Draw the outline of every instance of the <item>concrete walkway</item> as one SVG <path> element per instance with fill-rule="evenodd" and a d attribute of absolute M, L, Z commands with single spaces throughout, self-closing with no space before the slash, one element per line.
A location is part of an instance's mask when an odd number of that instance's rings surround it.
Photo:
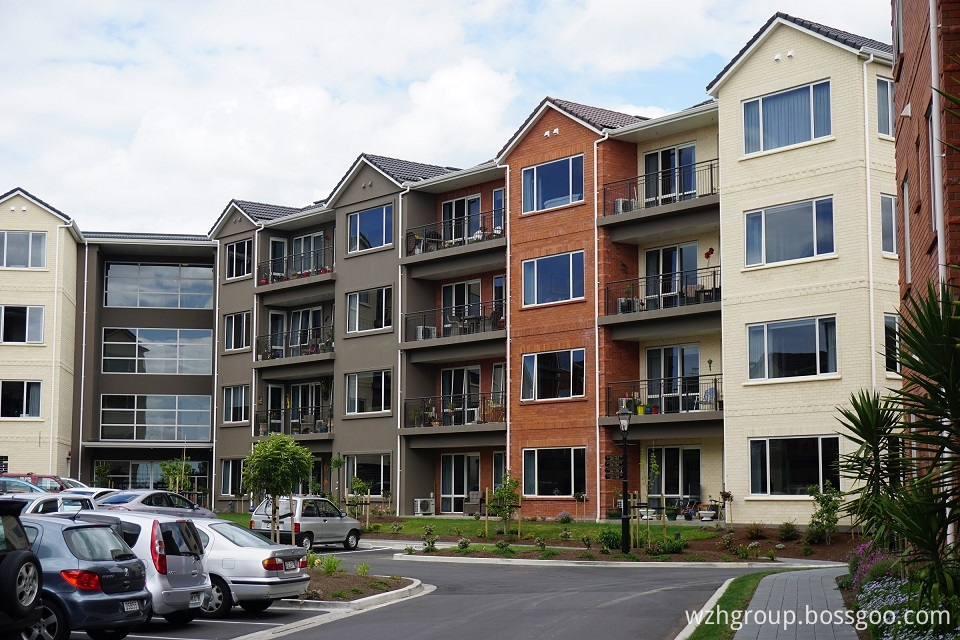
<path fill-rule="evenodd" d="M 837 589 L 835 579 L 847 572 L 846 567 L 787 572 L 769 576 L 762 579 L 748 607 L 744 620 L 744 626 L 737 631 L 734 640 L 858 640 L 853 627 L 842 622 L 846 613 L 841 594 Z"/>

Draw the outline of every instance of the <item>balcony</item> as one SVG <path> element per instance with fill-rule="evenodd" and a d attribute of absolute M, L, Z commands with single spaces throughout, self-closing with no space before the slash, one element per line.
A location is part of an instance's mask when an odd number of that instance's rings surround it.
<path fill-rule="evenodd" d="M 258 426 L 258 436 L 263 437 L 273 433 L 281 433 L 286 435 L 301 436 L 307 439 L 331 439 L 333 434 L 333 408 L 331 404 L 311 407 L 261 410 L 256 412 L 256 422 Z"/>
<path fill-rule="evenodd" d="M 626 381 L 607 384 L 604 416 L 601 420 L 601 425 L 617 425 L 617 411 L 623 406 L 631 411 L 631 424 L 641 425 L 640 434 L 644 437 L 691 437 L 708 435 L 713 436 L 722 434 L 723 408 L 722 374 Z"/>
<path fill-rule="evenodd" d="M 262 380 L 293 380 L 305 375 L 317 373 L 317 365 L 321 364 L 331 369 L 335 358 L 333 324 L 311 329 L 271 334 L 258 337 L 256 343 L 256 360 L 253 364 L 254 369 L 262 370 L 261 374 Z"/>
<path fill-rule="evenodd" d="M 410 352 L 411 363 L 440 362 L 497 356 L 505 353 L 505 334 L 504 301 L 489 302 L 478 302 L 464 305 L 404 314 L 403 323 L 403 341 L 401 348 Z"/>
<path fill-rule="evenodd" d="M 258 287 L 274 289 L 282 289 L 308 283 L 312 283 L 334 279 L 334 250 L 331 246 L 318 250 L 290 255 L 265 261 L 258 264 Z"/>
<path fill-rule="evenodd" d="M 448 220 L 431 223 L 409 229 L 405 237 L 405 257 L 401 259 L 401 263 L 410 267 L 412 277 L 435 280 L 505 267 L 505 212 L 501 209 L 484 212 L 474 213 Z"/>
<path fill-rule="evenodd" d="M 602 216 L 596 224 L 608 228 L 612 241 L 637 243 L 650 234 L 660 235 L 662 239 L 719 229 L 719 161 L 715 159 L 604 184 Z"/>

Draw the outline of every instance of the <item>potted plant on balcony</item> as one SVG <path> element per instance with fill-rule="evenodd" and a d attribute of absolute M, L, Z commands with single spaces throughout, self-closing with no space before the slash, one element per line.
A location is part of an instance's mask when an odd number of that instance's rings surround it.
<path fill-rule="evenodd" d="M 257 418 L 258 422 L 259 432 L 259 436 L 262 437 L 266 436 L 267 424 L 266 413 L 259 413 Z"/>
<path fill-rule="evenodd" d="M 268 284 L 268 280 L 266 277 L 262 276 L 259 280 L 259 285 L 262 286 L 266 285 Z"/>

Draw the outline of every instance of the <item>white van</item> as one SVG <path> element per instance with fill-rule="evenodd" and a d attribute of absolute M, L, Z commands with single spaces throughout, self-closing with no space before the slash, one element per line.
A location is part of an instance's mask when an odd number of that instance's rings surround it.
<path fill-rule="evenodd" d="M 360 522 L 348 516 L 329 500 L 320 496 L 307 495 L 280 498 L 278 502 L 279 530 L 279 542 L 294 544 L 310 549 L 316 544 L 342 544 L 345 549 L 352 550 L 358 546 L 362 527 Z M 271 527 L 272 501 L 268 498 L 260 503 L 251 516 L 250 525 L 251 529 L 269 538 Z"/>

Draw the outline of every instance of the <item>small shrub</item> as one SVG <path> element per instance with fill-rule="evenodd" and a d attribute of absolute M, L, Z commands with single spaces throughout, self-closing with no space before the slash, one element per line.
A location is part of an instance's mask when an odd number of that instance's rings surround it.
<path fill-rule="evenodd" d="M 368 526 L 363 526 L 362 528 L 363 532 L 380 532 L 382 525 L 381 523 L 373 523 Z"/>
<path fill-rule="evenodd" d="M 464 537 L 460 537 L 457 543 L 458 548 L 461 550 L 465 550 L 469 548 L 470 544 L 470 540 Z"/>
<path fill-rule="evenodd" d="M 422 551 L 425 553 L 433 553 L 438 550 L 436 546 L 437 537 L 430 535 L 425 535 L 423 539 L 424 543 Z"/>
<path fill-rule="evenodd" d="M 370 583 L 371 588 L 379 590 L 384 590 L 389 589 L 390 585 L 386 582 L 382 580 L 377 580 Z"/>
<path fill-rule="evenodd" d="M 800 532 L 794 521 L 785 521 L 780 524 L 777 529 L 778 539 L 782 541 L 792 541 L 798 539 L 800 536 Z"/>
<path fill-rule="evenodd" d="M 331 555 L 326 555 L 321 557 L 320 563 L 320 567 L 326 575 L 330 576 L 340 571 L 340 566 L 342 561 L 339 557 Z"/>
<path fill-rule="evenodd" d="M 345 591 L 337 591 L 330 594 L 331 599 L 347 599 L 348 597 Z"/>
<path fill-rule="evenodd" d="M 462 537 L 464 533 L 461 527 L 457 526 L 454 526 L 452 530 L 454 535 Z"/>
<path fill-rule="evenodd" d="M 430 524 L 423 526 L 423 534 L 425 537 L 428 536 L 433 536 L 435 532 L 435 526 L 431 524 Z"/>
<path fill-rule="evenodd" d="M 586 551 L 577 556 L 581 559 L 588 560 L 594 560 L 597 558 L 596 557 L 593 553 Z"/>
<path fill-rule="evenodd" d="M 768 550 L 766 554 L 767 558 L 772 561 L 776 561 L 776 555 L 774 551 L 772 550 Z"/>
<path fill-rule="evenodd" d="M 496 541 L 495 544 L 496 548 L 501 550 L 505 550 L 509 549 L 510 545 L 509 541 L 501 539 Z"/>
<path fill-rule="evenodd" d="M 600 545 L 608 548 L 609 549 L 617 549 L 621 548 L 622 544 L 621 530 L 617 528 L 609 526 L 603 526 L 600 530 L 597 536 L 597 541 Z"/>
<path fill-rule="evenodd" d="M 687 556 L 687 561 L 699 562 L 706 562 L 707 559 L 703 556 L 698 554 L 694 554 Z"/>
<path fill-rule="evenodd" d="M 738 545 L 733 549 L 733 553 L 737 556 L 742 559 L 749 559 L 751 554 L 750 550 L 746 547 L 742 545 Z"/>
<path fill-rule="evenodd" d="M 473 514 L 473 516 L 476 521 L 478 521 L 481 519 L 481 515 L 478 513 Z"/>
<path fill-rule="evenodd" d="M 546 542 L 544 538 L 540 537 L 536 537 L 534 540 L 534 546 L 541 551 L 544 551 L 546 547 Z"/>
<path fill-rule="evenodd" d="M 817 507 L 811 516 L 808 533 L 808 542 L 815 542 L 814 537 L 824 541 L 828 544 L 832 544 L 832 534 L 837 532 L 837 524 L 839 520 L 839 511 L 841 504 L 841 493 L 826 480 L 823 491 L 816 485 L 811 485 L 808 489 L 808 493 L 813 497 Z"/>
<path fill-rule="evenodd" d="M 364 591 L 363 589 L 358 587 L 354 587 L 349 590 L 355 594 L 360 595 L 361 595 L 365 592 Z"/>
<path fill-rule="evenodd" d="M 726 562 L 731 562 L 733 558 L 723 553 L 720 557 L 721 561 Z"/>
<path fill-rule="evenodd" d="M 356 574 L 359 576 L 365 576 L 369 575 L 370 567 L 368 563 L 363 562 L 358 564 L 355 566 Z"/>
<path fill-rule="evenodd" d="M 592 537 L 588 535 L 583 535 L 580 539 L 586 549 L 590 549 L 592 545 L 593 541 Z"/>
<path fill-rule="evenodd" d="M 812 547 L 809 542 L 805 541 L 801 548 L 801 555 L 806 556 L 812 555 L 814 551 Z"/>
<path fill-rule="evenodd" d="M 605 555 L 609 555 L 611 552 L 610 548 L 604 545 L 601 545 L 600 552 L 601 554 Z"/>
<path fill-rule="evenodd" d="M 414 547 L 412 546 L 406 546 L 404 550 L 405 554 L 410 555 L 414 554 Z"/>
<path fill-rule="evenodd" d="M 757 549 L 760 547 L 760 543 L 756 541 L 749 543 L 746 548 L 753 550 L 753 549 Z"/>
<path fill-rule="evenodd" d="M 783 550 L 787 547 L 781 543 L 778 543 L 775 547 L 776 550 Z"/>
<path fill-rule="evenodd" d="M 546 550 L 541 550 L 538 557 L 542 560 L 547 560 L 559 555 L 558 551 L 554 549 L 544 549 Z"/>
<path fill-rule="evenodd" d="M 478 529 L 474 537 L 482 538 L 486 538 L 486 533 L 484 529 L 483 528 L 479 529 Z"/>
<path fill-rule="evenodd" d="M 555 522 L 562 524 L 569 524 L 574 521 L 573 517 L 568 511 L 564 511 L 560 513 L 555 517 Z"/>
<path fill-rule="evenodd" d="M 560 540 L 572 540 L 572 534 L 567 527 L 563 527 L 558 536 Z"/>
<path fill-rule="evenodd" d="M 736 546 L 733 541 L 734 537 L 732 533 L 728 533 L 721 537 L 720 541 L 716 544 L 721 547 L 728 551 L 733 552 Z"/>
<path fill-rule="evenodd" d="M 766 539 L 767 535 L 765 527 L 761 523 L 754 522 L 746 528 L 745 532 L 749 540 L 757 540 Z"/>
<path fill-rule="evenodd" d="M 396 522 L 392 523 L 390 528 L 392 533 L 400 533 L 404 527 L 404 523 L 400 522 Z"/>

